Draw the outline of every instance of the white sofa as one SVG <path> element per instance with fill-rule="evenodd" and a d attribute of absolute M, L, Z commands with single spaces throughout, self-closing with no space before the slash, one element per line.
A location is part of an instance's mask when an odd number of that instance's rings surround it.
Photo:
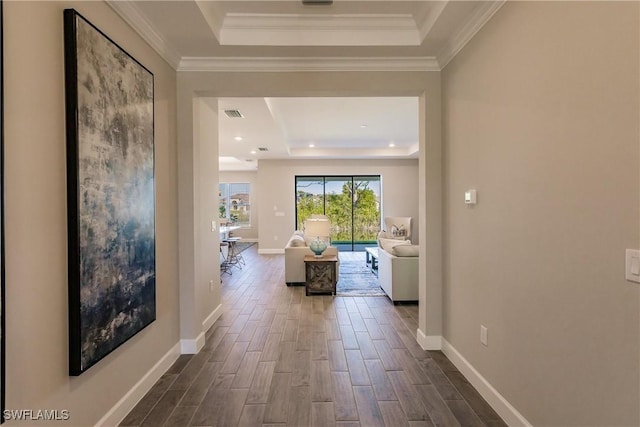
<path fill-rule="evenodd" d="M 304 259 L 305 255 L 315 255 L 308 246 L 307 242 L 301 231 L 296 231 L 291 237 L 284 248 L 285 256 L 285 281 L 287 285 L 302 284 L 306 282 L 306 275 Z M 323 256 L 328 255 L 338 255 L 338 248 L 330 246 L 324 251 Z M 336 280 L 339 275 L 339 259 L 336 268 Z"/>
<path fill-rule="evenodd" d="M 419 249 L 417 245 L 411 245 L 409 241 L 379 238 L 378 263 L 378 280 L 381 287 L 388 296 L 394 302 L 408 302 L 419 301 L 418 291 Z"/>

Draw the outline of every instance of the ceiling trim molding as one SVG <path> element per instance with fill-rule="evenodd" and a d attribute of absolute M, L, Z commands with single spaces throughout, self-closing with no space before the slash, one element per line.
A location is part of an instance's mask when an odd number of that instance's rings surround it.
<path fill-rule="evenodd" d="M 180 63 L 181 56 L 160 34 L 144 16 L 133 2 L 126 0 L 105 0 L 108 5 L 128 24 L 173 68 L 176 69 Z"/>
<path fill-rule="evenodd" d="M 412 14 L 360 14 L 338 15 L 265 14 L 243 13 L 229 13 L 224 18 L 219 38 L 221 45 L 285 46 L 417 46 L 422 42 Z"/>
<path fill-rule="evenodd" d="M 325 57 L 312 58 L 290 57 L 248 57 L 244 58 L 228 57 L 211 57 L 207 58 L 193 57 L 183 57 L 177 69 L 179 71 L 222 72 L 285 72 L 308 71 L 441 71 L 436 58 L 430 57 L 401 57 L 393 58 L 363 57 L 359 58 Z"/>
<path fill-rule="evenodd" d="M 440 2 L 434 2 L 432 8 L 429 9 L 427 14 L 422 18 L 419 27 L 419 31 L 421 42 L 425 40 L 427 36 L 448 4 L 450 0 Z"/>
<path fill-rule="evenodd" d="M 438 61 L 442 70 L 454 58 L 475 35 L 493 16 L 504 4 L 507 0 L 497 0 L 495 1 L 483 3 L 465 25 L 460 30 L 443 48 L 437 56 Z"/>

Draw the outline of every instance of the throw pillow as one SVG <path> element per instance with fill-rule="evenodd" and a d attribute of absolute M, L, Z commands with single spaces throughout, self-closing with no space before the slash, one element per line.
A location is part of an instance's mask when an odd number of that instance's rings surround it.
<path fill-rule="evenodd" d="M 291 247 L 303 247 L 307 246 L 303 236 L 293 235 L 290 240 L 289 245 Z"/>
<path fill-rule="evenodd" d="M 393 255 L 400 257 L 419 257 L 419 245 L 397 245 L 393 247 Z"/>
<path fill-rule="evenodd" d="M 400 245 L 409 245 L 411 244 L 410 240 L 401 240 L 393 239 L 379 238 L 378 240 L 381 248 L 389 253 L 392 253 L 394 247 Z"/>

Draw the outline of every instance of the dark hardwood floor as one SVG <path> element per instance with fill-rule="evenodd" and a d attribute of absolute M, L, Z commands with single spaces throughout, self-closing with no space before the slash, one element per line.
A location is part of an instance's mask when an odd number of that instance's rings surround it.
<path fill-rule="evenodd" d="M 357 297 L 305 296 L 304 287 L 287 287 L 284 282 L 284 257 L 280 255 L 258 255 L 256 245 L 243 252 L 247 265 L 241 270 L 233 268 L 233 275 L 223 275 L 222 296 L 223 313 L 207 333 L 205 346 L 198 355 L 182 355 L 126 417 L 120 426 L 340 426 L 345 427 L 396 426 L 506 426 L 500 418 L 440 351 L 423 351 L 415 340 L 418 318 L 417 305 L 392 305 L 386 297 Z"/>

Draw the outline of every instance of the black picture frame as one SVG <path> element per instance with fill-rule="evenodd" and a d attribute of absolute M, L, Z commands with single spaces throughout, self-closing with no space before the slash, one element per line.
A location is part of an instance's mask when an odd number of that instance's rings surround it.
<path fill-rule="evenodd" d="M 155 263 L 154 92 L 154 76 L 150 71 L 74 9 L 64 9 L 64 28 L 67 168 L 69 307 L 69 375 L 80 375 L 154 321 L 156 316 Z"/>
<path fill-rule="evenodd" d="M 5 385 L 6 371 L 5 362 L 6 338 L 5 327 L 6 323 L 5 318 L 5 220 L 5 213 L 4 202 L 5 198 L 4 171 L 4 71 L 4 58 L 3 11 L 3 1 L 0 0 L 0 424 L 5 423 Z"/>

